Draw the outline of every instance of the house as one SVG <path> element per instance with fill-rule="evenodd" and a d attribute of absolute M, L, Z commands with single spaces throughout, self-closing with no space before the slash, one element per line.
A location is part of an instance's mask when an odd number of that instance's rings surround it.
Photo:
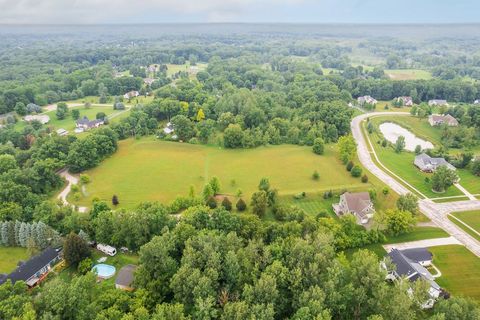
<path fill-rule="evenodd" d="M 123 98 L 124 97 L 126 99 L 130 99 L 136 97 L 138 97 L 140 95 L 138 91 L 131 91 L 124 94 Z"/>
<path fill-rule="evenodd" d="M 9 279 L 14 283 L 18 281 L 24 281 L 29 288 L 33 287 L 43 280 L 48 274 L 56 263 L 57 263 L 62 259 L 61 254 L 61 249 L 57 249 L 49 247 L 38 255 L 34 256 L 29 260 L 25 262 L 20 264 L 13 272 L 6 276 L 0 278 L 0 285 L 7 281 Z"/>
<path fill-rule="evenodd" d="M 111 256 L 115 256 L 117 252 L 115 247 L 113 247 L 109 245 L 102 244 L 98 243 L 100 244 L 97 244 L 96 249 L 102 252 Z"/>
<path fill-rule="evenodd" d="M 476 99 L 474 102 L 474 104 L 480 104 L 480 99 Z"/>
<path fill-rule="evenodd" d="M 156 80 L 152 78 L 145 78 L 144 81 L 145 84 L 150 85 Z"/>
<path fill-rule="evenodd" d="M 421 171 L 426 172 L 433 172 L 438 168 L 441 166 L 446 166 L 448 169 L 455 170 L 457 169 L 443 158 L 434 158 L 424 153 L 423 153 L 416 156 L 414 162 L 415 166 L 417 166 Z"/>
<path fill-rule="evenodd" d="M 135 265 L 130 264 L 121 268 L 115 280 L 115 287 L 122 290 L 129 291 L 133 291 L 134 289 L 132 285 L 134 278 L 134 274 L 136 267 Z"/>
<path fill-rule="evenodd" d="M 364 96 L 362 96 L 357 98 L 357 101 L 359 105 L 361 105 L 368 104 L 373 105 L 377 104 L 377 100 L 368 95 Z"/>
<path fill-rule="evenodd" d="M 97 128 L 105 123 L 104 119 L 96 119 L 91 121 L 87 118 L 89 117 L 84 116 L 84 117 L 76 121 L 76 128 L 75 132 L 82 132 L 93 128 Z"/>
<path fill-rule="evenodd" d="M 148 67 L 147 66 L 147 71 L 151 73 L 153 73 L 159 71 L 159 66 L 157 65 L 152 65 Z"/>
<path fill-rule="evenodd" d="M 50 117 L 47 115 L 28 115 L 24 117 L 24 121 L 28 122 L 37 121 L 38 121 L 43 124 L 47 124 L 50 120 Z"/>
<path fill-rule="evenodd" d="M 368 192 L 355 193 L 346 192 L 340 196 L 340 200 L 338 204 L 334 204 L 332 205 L 335 212 L 338 216 L 342 216 L 347 214 L 351 214 L 355 216 L 359 224 L 364 224 L 368 223 L 370 218 L 372 218 L 375 211 L 373 203 Z"/>
<path fill-rule="evenodd" d="M 400 250 L 393 248 L 387 255 L 381 265 L 387 272 L 386 279 L 392 281 L 399 279 L 404 278 L 412 282 L 416 281 L 418 279 L 422 279 L 426 281 L 430 284 L 429 292 L 430 298 L 423 306 L 425 308 L 432 308 L 435 300 L 438 299 L 442 291 L 441 287 L 434 281 L 434 277 L 424 266 L 430 266 L 432 262 L 432 254 L 427 249 L 423 248 Z M 393 263 L 392 268 L 390 271 L 385 260 L 389 260 Z"/>
<path fill-rule="evenodd" d="M 174 132 L 174 128 L 172 123 L 170 122 L 168 122 L 166 126 L 163 130 L 164 133 L 166 134 L 170 134 Z"/>
<path fill-rule="evenodd" d="M 68 134 L 68 131 L 62 128 L 58 129 L 57 128 L 56 133 L 60 136 L 64 136 Z"/>
<path fill-rule="evenodd" d="M 404 96 L 400 97 L 397 97 L 396 100 L 398 102 L 402 102 L 402 105 L 405 106 L 412 106 L 413 104 L 413 102 L 412 97 L 408 96 Z"/>
<path fill-rule="evenodd" d="M 446 100 L 436 99 L 431 99 L 433 100 L 429 100 L 428 103 L 429 106 L 441 106 L 448 105 L 447 101 Z"/>
<path fill-rule="evenodd" d="M 447 115 L 430 115 L 428 119 L 429 122 L 431 126 L 435 126 L 445 124 L 448 126 L 458 126 L 459 124 L 458 120 L 449 114 L 445 114 Z"/>

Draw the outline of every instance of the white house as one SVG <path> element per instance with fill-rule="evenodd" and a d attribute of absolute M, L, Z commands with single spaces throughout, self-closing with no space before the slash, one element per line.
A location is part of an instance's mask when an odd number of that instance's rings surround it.
<path fill-rule="evenodd" d="M 123 97 L 126 99 L 132 99 L 130 98 L 138 97 L 140 95 L 138 91 L 131 91 L 126 93 L 125 93 Z"/>
<path fill-rule="evenodd" d="M 437 158 L 431 157 L 428 155 L 424 153 L 417 155 L 414 160 L 414 165 L 418 167 L 421 171 L 426 172 L 433 172 L 439 168 L 441 166 L 445 166 L 449 169 L 452 170 L 456 170 L 456 168 L 445 160 L 444 158 Z"/>
<path fill-rule="evenodd" d="M 64 136 L 68 134 L 68 131 L 62 128 L 58 129 L 57 128 L 56 133 L 60 136 Z"/>
<path fill-rule="evenodd" d="M 28 122 L 37 121 L 38 121 L 43 124 L 47 124 L 50 120 L 50 117 L 47 115 L 28 115 L 24 117 L 24 121 Z"/>
<path fill-rule="evenodd" d="M 413 102 L 412 97 L 408 96 L 407 96 L 396 97 L 396 101 L 399 102 L 401 101 L 403 106 L 412 106 L 413 104 Z"/>
<path fill-rule="evenodd" d="M 357 219 L 357 223 L 362 224 L 367 224 L 373 216 L 375 209 L 372 201 L 368 192 L 354 193 L 346 192 L 340 196 L 340 200 L 338 204 L 334 204 L 332 205 L 335 212 L 338 216 L 342 216 L 348 214 L 354 215 Z"/>
<path fill-rule="evenodd" d="M 368 95 L 364 96 L 362 96 L 357 98 L 357 101 L 359 105 L 361 105 L 368 104 L 373 105 L 377 104 L 377 100 Z"/>
<path fill-rule="evenodd" d="M 111 256 L 115 256 L 117 252 L 115 247 L 114 247 L 107 245 L 98 243 L 96 247 L 97 249 L 98 250 L 106 254 Z"/>
<path fill-rule="evenodd" d="M 447 100 L 437 99 L 431 99 L 433 100 L 429 100 L 428 103 L 429 106 L 441 106 L 448 105 Z"/>
<path fill-rule="evenodd" d="M 445 124 L 448 126 L 458 126 L 459 124 L 458 120 L 449 114 L 445 114 L 447 115 L 430 115 L 428 119 L 428 123 L 429 122 L 431 126 L 436 126 L 440 125 Z"/>
<path fill-rule="evenodd" d="M 172 123 L 170 122 L 168 122 L 166 126 L 163 130 L 164 133 L 166 134 L 170 134 L 174 132 L 174 128 Z"/>

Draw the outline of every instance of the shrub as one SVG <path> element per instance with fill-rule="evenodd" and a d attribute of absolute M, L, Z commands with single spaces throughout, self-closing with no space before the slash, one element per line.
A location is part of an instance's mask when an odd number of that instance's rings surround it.
<path fill-rule="evenodd" d="M 317 215 L 316 216 L 317 219 L 322 218 L 327 218 L 329 216 L 327 211 L 324 209 L 320 211 L 319 211 Z"/>
<path fill-rule="evenodd" d="M 314 153 L 320 155 L 324 154 L 324 141 L 323 139 L 319 137 L 314 140 L 314 143 L 312 149 Z"/>
<path fill-rule="evenodd" d="M 120 203 L 119 202 L 117 195 L 113 195 L 112 199 L 112 203 L 115 207 L 116 206 Z"/>
<path fill-rule="evenodd" d="M 237 202 L 236 205 L 237 210 L 241 212 L 246 210 L 247 206 L 245 202 L 241 197 Z"/>
<path fill-rule="evenodd" d="M 222 205 L 226 210 L 231 211 L 232 207 L 232 203 L 231 202 L 228 198 L 229 197 L 224 197 L 223 202 L 222 200 Z"/>
<path fill-rule="evenodd" d="M 386 147 L 388 144 L 388 142 L 385 138 L 382 142 L 382 147 Z"/>
<path fill-rule="evenodd" d="M 85 274 L 90 271 L 93 266 L 93 262 L 91 258 L 84 258 L 79 264 L 77 269 L 79 273 L 84 275 Z"/>
<path fill-rule="evenodd" d="M 362 168 L 357 165 L 355 165 L 351 170 L 351 175 L 354 177 L 360 177 L 362 173 Z"/>
<path fill-rule="evenodd" d="M 212 209 L 216 208 L 217 207 L 217 203 L 214 197 L 212 196 L 211 196 L 207 199 L 206 204 L 206 205 Z"/>
<path fill-rule="evenodd" d="M 320 173 L 319 175 L 318 170 L 317 172 L 316 169 L 312 175 L 312 179 L 315 180 L 319 180 L 320 177 Z"/>
<path fill-rule="evenodd" d="M 296 194 L 295 193 L 294 198 L 298 200 L 301 199 L 305 198 L 306 197 L 306 193 L 305 192 L 301 192 Z"/>
<path fill-rule="evenodd" d="M 88 184 L 90 181 L 90 177 L 86 174 L 81 174 L 80 177 L 80 182 L 83 184 Z"/>
<path fill-rule="evenodd" d="M 363 183 L 367 183 L 368 181 L 368 176 L 365 174 L 364 174 L 361 179 L 362 184 Z"/>
<path fill-rule="evenodd" d="M 389 194 L 389 188 L 388 187 L 384 187 L 382 190 L 382 192 L 385 196 Z"/>
<path fill-rule="evenodd" d="M 349 161 L 346 166 L 346 170 L 349 171 L 351 171 L 354 166 L 354 163 L 351 161 Z"/>

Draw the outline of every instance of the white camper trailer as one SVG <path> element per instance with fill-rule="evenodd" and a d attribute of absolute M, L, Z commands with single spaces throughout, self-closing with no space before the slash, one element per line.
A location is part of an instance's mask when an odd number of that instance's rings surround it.
<path fill-rule="evenodd" d="M 115 247 L 113 247 L 108 245 L 102 244 L 97 244 L 96 249 L 106 254 L 111 256 L 115 256 L 117 252 Z"/>

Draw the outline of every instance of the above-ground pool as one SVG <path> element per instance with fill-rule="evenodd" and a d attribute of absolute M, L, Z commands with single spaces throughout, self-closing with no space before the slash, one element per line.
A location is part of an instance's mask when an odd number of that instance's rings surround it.
<path fill-rule="evenodd" d="M 92 272 L 94 272 L 99 277 L 103 279 L 107 279 L 111 277 L 115 274 L 116 270 L 116 269 L 114 266 L 106 264 L 97 264 L 92 268 Z"/>

